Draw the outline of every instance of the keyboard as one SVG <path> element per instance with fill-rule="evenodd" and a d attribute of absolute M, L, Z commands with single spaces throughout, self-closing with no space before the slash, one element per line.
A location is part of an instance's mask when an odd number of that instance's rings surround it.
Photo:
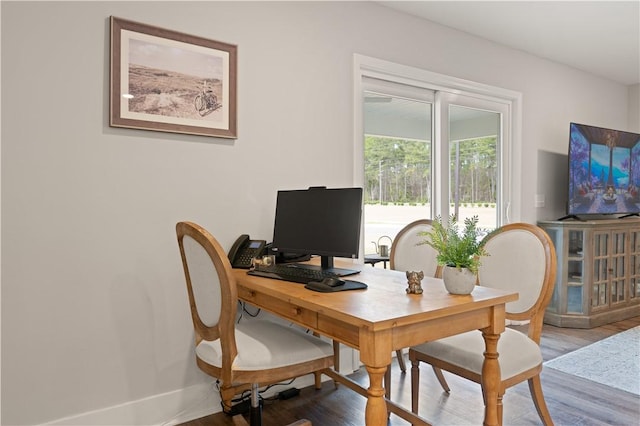
<path fill-rule="evenodd" d="M 249 276 L 250 275 L 265 277 L 275 279 L 306 284 L 312 281 L 321 281 L 327 277 L 338 277 L 338 275 L 332 272 L 317 269 L 313 269 L 297 266 L 293 264 L 288 265 L 284 264 L 279 265 L 266 266 L 259 266 L 255 269 L 248 271 Z"/>

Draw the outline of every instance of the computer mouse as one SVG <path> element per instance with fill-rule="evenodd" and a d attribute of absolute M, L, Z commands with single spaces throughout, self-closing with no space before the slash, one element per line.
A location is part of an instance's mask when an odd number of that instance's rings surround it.
<path fill-rule="evenodd" d="M 340 286 L 345 284 L 345 281 L 342 280 L 336 277 L 327 277 L 323 279 L 322 284 L 326 285 L 330 287 L 335 287 Z"/>
<path fill-rule="evenodd" d="M 313 281 L 306 284 L 305 287 L 308 289 L 320 292 L 332 292 L 336 291 L 335 287 L 340 287 L 338 286 L 344 285 L 344 281 L 337 278 L 326 278 L 321 281 Z"/>

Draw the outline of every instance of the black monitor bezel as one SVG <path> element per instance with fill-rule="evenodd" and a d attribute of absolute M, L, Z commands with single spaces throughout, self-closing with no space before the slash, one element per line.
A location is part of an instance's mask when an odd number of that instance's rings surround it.
<path fill-rule="evenodd" d="M 357 259 L 359 257 L 362 220 L 362 206 L 363 192 L 362 188 L 357 187 L 339 188 L 311 187 L 307 189 L 287 190 L 280 190 L 277 195 L 272 248 L 275 253 L 295 253 L 303 255 L 322 256 L 321 269 L 333 269 L 333 257 Z M 308 222 L 306 226 L 313 226 L 316 233 L 323 227 L 331 227 L 331 223 L 322 223 L 326 216 L 338 211 L 350 215 L 344 220 L 351 225 L 347 229 L 353 233 L 346 239 L 351 241 L 350 247 L 327 247 L 310 241 L 304 244 L 292 244 L 291 240 L 284 239 L 282 225 L 287 216 L 293 213 L 292 211 L 282 211 L 291 207 L 291 197 L 309 201 L 311 197 L 316 197 L 320 200 L 325 200 L 343 203 L 342 207 L 326 203 L 320 208 L 335 209 L 339 210 L 323 210 L 326 215 L 316 215 L 315 223 Z M 301 215 L 306 214 L 305 209 L 312 208 L 308 205 L 299 205 Z M 300 223 L 296 223 L 293 227 L 301 229 Z M 329 233 L 329 228 L 324 230 Z M 291 227 L 287 230 L 291 233 Z"/>

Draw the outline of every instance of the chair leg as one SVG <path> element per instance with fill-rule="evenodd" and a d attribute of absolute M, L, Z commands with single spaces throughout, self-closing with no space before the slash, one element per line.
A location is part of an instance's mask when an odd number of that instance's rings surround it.
<path fill-rule="evenodd" d="M 450 393 L 450 389 L 444 377 L 441 369 L 434 366 L 432 366 L 434 372 L 440 384 L 445 391 L 446 393 Z"/>
<path fill-rule="evenodd" d="M 262 410 L 259 399 L 258 384 L 253 383 L 251 389 L 250 426 L 262 426 Z"/>
<path fill-rule="evenodd" d="M 333 340 L 334 362 L 334 370 L 339 373 L 340 369 L 340 344 L 337 340 Z M 339 384 L 339 382 L 334 380 L 334 385 L 336 389 L 338 388 Z"/>
<path fill-rule="evenodd" d="M 312 373 L 314 374 L 315 383 L 315 389 L 321 389 L 322 387 L 322 383 L 321 376 L 322 376 L 321 372 L 316 371 L 316 372 Z"/>
<path fill-rule="evenodd" d="M 546 405 L 541 385 L 540 376 L 536 375 L 528 380 L 529 387 L 532 398 L 537 411 L 540 418 L 545 426 L 553 426 L 553 421 Z"/>
<path fill-rule="evenodd" d="M 413 413 L 418 414 L 419 387 L 419 382 L 420 376 L 419 365 L 420 361 L 416 360 L 411 360 L 412 367 L 411 372 L 411 408 Z"/>
<path fill-rule="evenodd" d="M 403 373 L 407 372 L 406 371 L 406 367 L 405 362 L 403 356 L 403 351 L 401 350 L 397 350 L 396 353 L 396 357 L 400 368 Z"/>

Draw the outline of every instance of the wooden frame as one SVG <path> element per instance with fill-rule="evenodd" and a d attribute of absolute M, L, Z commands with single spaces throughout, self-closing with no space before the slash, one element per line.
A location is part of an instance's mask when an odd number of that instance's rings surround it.
<path fill-rule="evenodd" d="M 237 138 L 237 46 L 122 19 L 111 16 L 111 29 L 110 126 L 228 138 Z"/>

